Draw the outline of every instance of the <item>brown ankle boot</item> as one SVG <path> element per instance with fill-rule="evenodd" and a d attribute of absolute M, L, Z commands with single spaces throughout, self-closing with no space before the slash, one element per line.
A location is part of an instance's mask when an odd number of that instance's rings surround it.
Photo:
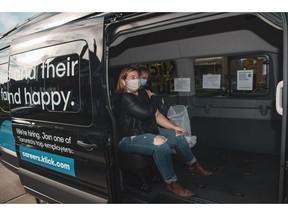
<path fill-rule="evenodd" d="M 197 162 L 192 165 L 189 165 L 187 170 L 189 174 L 196 175 L 194 174 L 198 174 L 202 176 L 209 176 L 213 174 L 214 173 L 208 170 L 206 170 Z"/>
<path fill-rule="evenodd" d="M 169 184 L 168 183 L 166 189 L 170 192 L 171 192 L 180 197 L 191 197 L 195 195 L 195 193 L 194 193 L 189 190 L 185 188 L 177 181 L 175 182 L 173 182 Z"/>

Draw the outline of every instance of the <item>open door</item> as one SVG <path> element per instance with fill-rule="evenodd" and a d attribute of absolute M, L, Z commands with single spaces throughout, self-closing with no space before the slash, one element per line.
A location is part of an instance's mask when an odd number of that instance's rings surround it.
<path fill-rule="evenodd" d="M 106 112 L 105 94 L 102 83 L 103 75 L 101 68 L 103 52 L 103 29 L 104 17 L 94 18 L 76 21 L 66 24 L 15 40 L 12 44 L 9 66 L 10 87 L 9 91 L 13 97 L 10 103 L 11 107 L 12 123 L 13 132 L 16 140 L 16 149 L 19 160 L 19 175 L 24 188 L 39 198 L 50 202 L 71 203 L 109 203 L 110 197 L 109 179 L 107 169 L 108 162 L 106 157 L 107 143 L 105 122 Z"/>
<path fill-rule="evenodd" d="M 288 145 L 287 126 L 287 99 L 288 95 L 287 88 L 288 80 L 287 82 L 288 66 L 288 43 L 287 20 L 287 13 L 283 13 L 281 14 L 283 25 L 283 80 L 279 82 L 277 86 L 276 97 L 276 108 L 279 115 L 282 115 L 282 124 L 281 147 L 281 151 L 280 166 L 281 164 L 279 179 L 279 203 L 288 203 L 288 180 L 287 176 L 288 164 L 288 156 L 287 149 Z"/>

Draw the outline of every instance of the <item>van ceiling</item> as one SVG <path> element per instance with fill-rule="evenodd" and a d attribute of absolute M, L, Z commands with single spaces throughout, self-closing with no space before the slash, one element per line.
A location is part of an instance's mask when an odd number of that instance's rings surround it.
<path fill-rule="evenodd" d="M 282 31 L 275 28 L 265 22 L 256 16 L 252 14 L 241 14 L 238 16 L 218 19 L 185 25 L 179 23 L 176 28 L 174 22 L 173 25 L 165 24 L 165 30 L 160 30 L 163 26 L 152 27 L 154 23 L 151 24 L 151 28 L 145 27 L 145 29 L 142 29 L 138 26 L 122 32 L 119 32 L 118 35 L 125 36 L 120 38 L 121 43 L 117 42 L 118 39 L 116 37 L 110 48 L 110 57 L 115 57 L 119 55 L 124 51 L 131 48 L 177 40 L 196 37 L 215 34 L 227 32 L 231 32 L 241 30 L 247 30 L 251 31 L 273 46 L 278 48 L 282 41 Z M 129 25 L 133 26 L 133 22 Z"/>

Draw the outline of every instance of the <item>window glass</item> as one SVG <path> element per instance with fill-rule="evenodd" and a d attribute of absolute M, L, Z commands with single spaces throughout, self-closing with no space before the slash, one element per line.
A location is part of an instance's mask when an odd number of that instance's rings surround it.
<path fill-rule="evenodd" d="M 261 97 L 269 95 L 269 60 L 267 56 L 248 56 L 234 57 L 224 56 L 194 59 L 195 82 L 196 94 L 198 96 L 230 96 L 239 97 L 243 96 L 246 97 L 250 96 L 255 97 Z"/>
<path fill-rule="evenodd" d="M 10 59 L 9 76 L 11 85 L 9 91 L 13 94 L 10 101 L 12 116 L 26 118 L 35 120 L 55 122 L 69 124 L 89 125 L 92 120 L 92 111 L 89 69 L 89 62 L 87 44 L 83 41 L 76 41 L 68 43 L 47 47 L 23 53 L 12 55 Z"/>
<path fill-rule="evenodd" d="M 43 78 L 44 78 L 44 90 L 47 92 L 51 92 L 51 96 L 55 99 L 55 103 L 50 103 L 46 105 L 46 109 L 51 112 L 64 112 L 62 111 L 71 112 L 80 112 L 81 103 L 80 90 L 80 64 L 79 66 L 80 60 L 78 54 L 71 54 L 71 55 L 48 58 L 43 65 L 42 71 L 46 74 Z M 71 97 L 71 102 L 66 104 L 64 98 L 66 94 L 67 99 Z"/>
<path fill-rule="evenodd" d="M 137 66 L 146 68 L 150 71 L 151 75 L 150 81 L 152 90 L 157 94 L 155 95 L 174 95 L 178 92 L 174 92 L 174 78 L 177 78 L 176 69 L 175 63 L 172 61 L 160 61 L 162 62 L 157 62 L 142 64 L 137 65 Z"/>
<path fill-rule="evenodd" d="M 8 65 L 7 63 L 5 64 L 0 64 L 0 91 L 1 95 L 0 100 L 0 107 L 1 111 L 8 112 L 9 112 L 9 101 L 8 84 L 9 79 L 8 76 Z"/>

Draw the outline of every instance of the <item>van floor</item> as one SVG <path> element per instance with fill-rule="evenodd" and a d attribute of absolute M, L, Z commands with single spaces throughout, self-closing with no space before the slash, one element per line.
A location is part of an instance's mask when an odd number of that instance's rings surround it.
<path fill-rule="evenodd" d="M 194 148 L 192 149 L 194 154 L 204 167 L 213 171 L 213 175 L 208 177 L 204 177 L 197 175 L 191 175 L 187 173 L 185 165 L 177 155 L 173 155 L 174 167 L 180 182 L 192 191 L 196 193 L 196 196 L 188 199 L 181 199 L 166 191 L 164 182 L 160 183 L 151 183 L 151 192 L 144 192 L 138 189 L 133 189 L 134 186 L 125 187 L 125 191 L 135 196 L 148 202 L 163 203 L 228 203 L 277 203 L 278 195 L 279 157 L 274 155 L 234 151 L 221 149 L 203 148 Z M 125 175 L 124 177 L 124 185 L 125 183 Z"/>

